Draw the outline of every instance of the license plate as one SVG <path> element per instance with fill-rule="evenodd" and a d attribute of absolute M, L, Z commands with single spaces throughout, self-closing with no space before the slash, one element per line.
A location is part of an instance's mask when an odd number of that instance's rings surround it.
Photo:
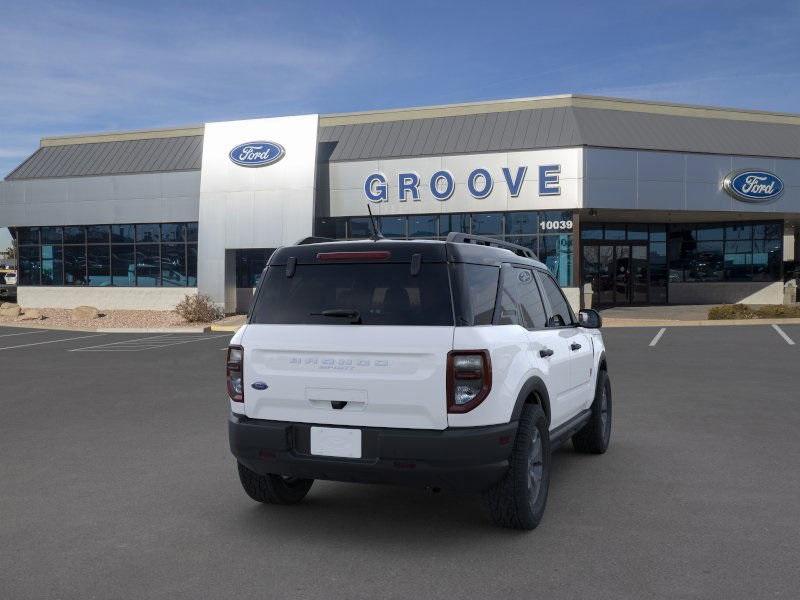
<path fill-rule="evenodd" d="M 355 429 L 336 428 L 322 427 L 316 427 L 312 426 L 310 433 L 310 451 L 312 455 L 351 458 L 362 458 L 361 437 L 361 429 Z"/>

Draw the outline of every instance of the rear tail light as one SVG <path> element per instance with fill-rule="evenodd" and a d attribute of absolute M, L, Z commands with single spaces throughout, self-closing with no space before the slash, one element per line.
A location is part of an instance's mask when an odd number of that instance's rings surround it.
<path fill-rule="evenodd" d="M 230 399 L 235 402 L 244 402 L 243 393 L 243 356 L 244 352 L 242 346 L 229 346 L 227 352 L 226 373 L 228 394 Z"/>
<path fill-rule="evenodd" d="M 491 389 L 491 365 L 489 353 L 485 350 L 459 350 L 448 353 L 447 374 L 447 409 L 449 413 L 465 413 L 475 408 L 487 397 Z"/>

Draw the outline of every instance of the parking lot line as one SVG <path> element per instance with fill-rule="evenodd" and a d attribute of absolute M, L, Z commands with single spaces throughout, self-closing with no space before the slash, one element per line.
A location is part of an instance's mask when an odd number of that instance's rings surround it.
<path fill-rule="evenodd" d="M 215 339 L 222 337 L 229 337 L 228 334 L 213 336 L 200 336 L 189 338 L 184 334 L 177 336 L 171 336 L 168 334 L 164 336 L 155 336 L 147 338 L 141 338 L 81 348 L 70 349 L 69 352 L 103 352 L 107 351 L 114 352 L 138 352 L 148 350 L 152 350 L 194 342 Z"/>
<path fill-rule="evenodd" d="M 122 344 L 129 344 L 140 341 L 157 339 L 167 337 L 171 334 L 162 334 L 160 335 L 150 336 L 142 338 L 138 338 L 131 340 L 123 340 L 99 345 L 80 348 L 70 350 L 70 351 L 85 350 L 107 347 Z"/>
<path fill-rule="evenodd" d="M 795 345 L 795 342 L 776 324 L 772 324 L 773 329 L 786 341 L 788 345 Z"/>
<path fill-rule="evenodd" d="M 48 331 L 49 330 L 40 330 L 38 331 L 29 331 L 18 333 L 4 334 L 0 334 L 0 338 L 5 337 L 17 336 L 41 333 Z"/>
<path fill-rule="evenodd" d="M 660 341 L 666 330 L 666 328 L 661 328 L 657 334 L 656 334 L 648 346 L 653 347 Z"/>
<path fill-rule="evenodd" d="M 94 334 L 92 335 L 57 339 L 18 345 L 6 347 L 0 347 L 0 351 L 27 347 L 68 341 L 84 339 L 106 335 L 107 334 Z"/>

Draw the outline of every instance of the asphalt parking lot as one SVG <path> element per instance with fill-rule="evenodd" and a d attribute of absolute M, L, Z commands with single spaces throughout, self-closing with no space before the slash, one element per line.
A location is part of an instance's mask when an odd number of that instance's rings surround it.
<path fill-rule="evenodd" d="M 729 327 L 605 329 L 615 403 L 613 442 L 607 455 L 587 458 L 565 447 L 556 454 L 547 513 L 537 531 L 523 533 L 493 528 L 482 512 L 478 498 L 401 488 L 318 482 L 300 507 L 260 507 L 242 492 L 227 445 L 223 357 L 228 335 L 106 334 L 0 328 L 0 596 L 4 598 L 210 598 L 636 598 L 797 598 L 800 554 L 800 325 L 758 326 Z"/>

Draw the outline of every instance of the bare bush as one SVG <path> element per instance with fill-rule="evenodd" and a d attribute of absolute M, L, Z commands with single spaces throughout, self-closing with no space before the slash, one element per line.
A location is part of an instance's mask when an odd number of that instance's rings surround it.
<path fill-rule="evenodd" d="M 202 322 L 212 322 L 222 317 L 223 313 L 213 302 L 209 296 L 198 294 L 193 295 L 187 295 L 176 305 L 175 310 L 182 318 L 191 323 Z"/>

